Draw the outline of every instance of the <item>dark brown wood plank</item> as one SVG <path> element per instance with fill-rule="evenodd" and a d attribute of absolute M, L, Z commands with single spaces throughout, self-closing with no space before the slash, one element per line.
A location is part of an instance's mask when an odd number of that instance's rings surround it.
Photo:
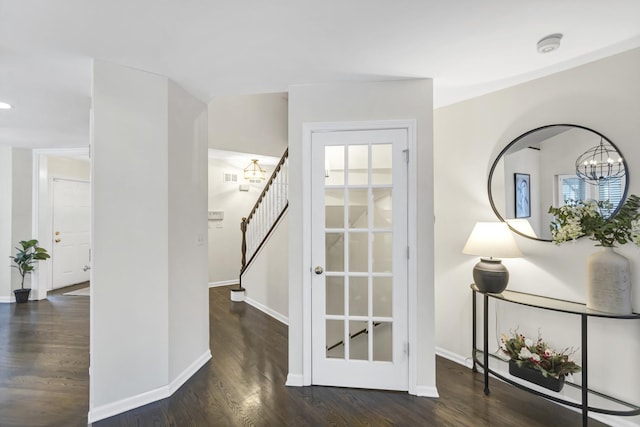
<path fill-rule="evenodd" d="M 468 426 L 581 426 L 581 418 L 579 414 L 492 379 L 490 397 L 483 394 L 482 375 L 444 359 L 437 357 L 437 380 L 440 399 L 411 397 L 407 393 L 326 387 L 293 388 L 284 386 L 287 372 L 287 327 L 244 303 L 229 302 L 229 288 L 211 288 L 210 293 L 210 343 L 214 357 L 171 397 L 96 423 L 94 427 L 127 426 Z M 59 292 L 47 301 L 31 302 L 24 305 L 4 304 L 0 307 L 0 426 L 67 426 L 86 425 L 88 406 L 88 337 L 89 297 L 64 296 Z M 591 420 L 590 426 L 604 425 Z"/>
<path fill-rule="evenodd" d="M 47 300 L 22 304 L 0 304 L 0 425 L 4 427 L 77 426 L 87 425 L 89 379 L 88 375 L 89 361 L 89 320 L 89 297 L 68 297 L 59 295 L 74 288 L 59 290 Z"/>

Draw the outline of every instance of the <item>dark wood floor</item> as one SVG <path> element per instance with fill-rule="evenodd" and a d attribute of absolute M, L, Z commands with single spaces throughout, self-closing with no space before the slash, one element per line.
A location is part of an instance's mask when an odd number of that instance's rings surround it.
<path fill-rule="evenodd" d="M 405 393 L 320 387 L 293 388 L 284 386 L 287 366 L 287 327 L 245 304 L 229 302 L 228 288 L 212 288 L 210 292 L 211 349 L 214 357 L 170 398 L 96 423 L 94 427 L 129 426 L 497 426 L 581 426 L 578 414 L 497 381 L 492 381 L 492 395 L 486 398 L 482 391 L 482 375 L 441 358 L 437 359 L 437 382 L 440 399 L 417 398 Z M 88 393 L 89 297 L 53 295 L 48 301 L 32 302 L 24 305 L 0 304 L 0 426 L 81 426 L 87 423 Z M 591 426 L 603 426 L 592 420 Z"/>
<path fill-rule="evenodd" d="M 0 427 L 63 426 L 87 426 L 89 379 L 89 298 L 80 296 L 62 296 L 61 293 L 87 286 L 83 285 L 53 292 L 49 300 L 33 301 L 23 304 L 0 304 Z"/>

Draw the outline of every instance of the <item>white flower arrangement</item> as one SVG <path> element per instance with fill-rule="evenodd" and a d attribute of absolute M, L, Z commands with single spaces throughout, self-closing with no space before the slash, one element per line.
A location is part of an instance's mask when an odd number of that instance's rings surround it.
<path fill-rule="evenodd" d="M 640 247 L 640 197 L 631 194 L 615 216 L 608 218 L 603 217 L 600 213 L 601 209 L 611 210 L 612 206 L 608 201 L 596 201 L 592 200 L 584 201 L 576 201 L 568 200 L 565 205 L 557 208 L 550 206 L 549 211 L 555 218 L 550 227 L 553 240 L 556 245 L 588 235 L 591 240 L 599 242 L 596 246 L 613 247 L 631 242 Z"/>

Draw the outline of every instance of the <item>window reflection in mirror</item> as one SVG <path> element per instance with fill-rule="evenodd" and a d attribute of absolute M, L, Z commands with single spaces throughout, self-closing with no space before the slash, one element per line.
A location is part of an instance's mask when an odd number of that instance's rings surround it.
<path fill-rule="evenodd" d="M 551 241 L 550 224 L 553 218 L 548 212 L 550 206 L 561 206 L 568 200 L 608 200 L 614 206 L 609 210 L 601 213 L 606 216 L 615 214 L 625 199 L 628 175 L 603 180 L 596 184 L 585 182 L 576 175 L 575 166 L 576 161 L 582 154 L 603 142 L 611 147 L 612 151 L 624 159 L 618 148 L 600 133 L 584 127 L 575 125 L 549 125 L 528 132 L 513 140 L 499 155 L 492 166 L 489 177 L 489 196 L 492 207 L 499 218 L 508 222 L 511 228 L 521 234 L 535 239 L 547 241 Z M 516 198 L 515 175 L 529 174 L 530 208 L 530 216 L 525 218 L 516 218 Z M 625 168 L 628 164 L 623 160 Z"/>

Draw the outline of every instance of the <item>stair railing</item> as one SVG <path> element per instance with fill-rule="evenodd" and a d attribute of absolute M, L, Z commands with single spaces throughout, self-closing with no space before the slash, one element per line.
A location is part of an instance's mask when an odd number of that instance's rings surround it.
<path fill-rule="evenodd" d="M 284 153 L 248 216 L 242 218 L 240 227 L 242 234 L 242 244 L 241 249 L 242 253 L 241 268 L 238 287 L 242 288 L 242 275 L 251 264 L 269 237 L 288 208 L 288 148 Z"/>

